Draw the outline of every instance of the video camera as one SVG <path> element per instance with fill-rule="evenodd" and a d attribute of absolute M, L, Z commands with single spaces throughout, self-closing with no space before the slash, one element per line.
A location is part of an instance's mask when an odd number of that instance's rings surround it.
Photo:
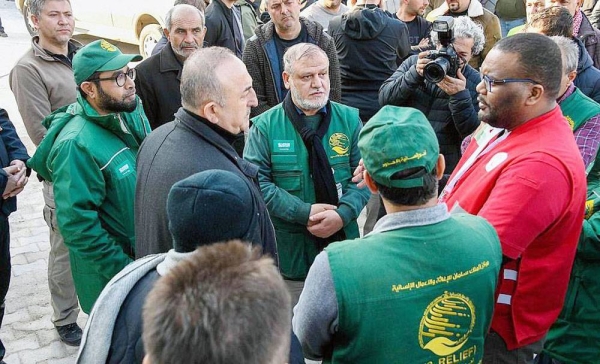
<path fill-rule="evenodd" d="M 433 23 L 432 30 L 437 33 L 439 41 L 442 46 L 438 51 L 434 51 L 426 57 L 433 60 L 425 65 L 423 72 L 425 79 L 432 83 L 439 83 L 447 74 L 451 77 L 456 77 L 459 66 L 459 58 L 452 44 L 454 40 L 453 28 L 454 18 L 450 16 L 439 16 Z"/>

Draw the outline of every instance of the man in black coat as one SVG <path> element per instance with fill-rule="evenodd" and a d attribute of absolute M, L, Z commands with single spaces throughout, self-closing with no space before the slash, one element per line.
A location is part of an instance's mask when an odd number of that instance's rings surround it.
<path fill-rule="evenodd" d="M 238 58 L 242 58 L 245 42 L 243 35 L 243 30 L 241 16 L 241 12 L 239 8 L 234 6 L 236 0 L 212 0 L 206 9 L 206 19 L 207 33 L 205 39 L 205 47 L 216 46 L 225 47 L 231 50 Z"/>
<path fill-rule="evenodd" d="M 29 158 L 25 147 L 19 138 L 12 123 L 9 119 L 7 112 L 0 107 L 0 190 L 2 193 L 2 198 L 0 198 L 0 327 L 4 316 L 5 306 L 4 301 L 8 290 L 11 276 L 10 247 L 10 233 L 8 217 L 12 212 L 16 211 L 16 195 L 22 191 L 28 179 L 25 163 Z M 0 339 L 0 361 L 4 364 L 3 358 L 5 354 L 5 347 Z"/>
<path fill-rule="evenodd" d="M 172 246 L 166 211 L 166 203 L 168 192 L 174 183 L 195 173 L 211 169 L 219 169 L 232 172 L 252 182 L 253 192 L 260 203 L 259 214 L 259 226 L 263 250 L 277 261 L 274 230 L 257 183 L 258 168 L 240 157 L 232 146 L 249 127 L 250 108 L 257 105 L 257 98 L 252 86 L 252 80 L 243 63 L 225 48 L 211 47 L 196 52 L 185 62 L 182 73 L 182 106 L 175 115 L 175 120 L 158 128 L 147 137 L 140 148 L 137 161 L 137 181 L 135 207 L 136 259 L 151 254 L 167 252 Z M 236 220 L 236 211 L 231 211 L 232 225 Z"/>
<path fill-rule="evenodd" d="M 384 11 L 378 7 L 379 0 L 358 0 L 353 10 L 345 14 L 333 18 L 329 23 L 329 35 L 334 39 L 340 67 L 342 97 L 341 102 L 359 109 L 361 119 L 365 124 L 380 108 L 378 101 L 378 93 L 380 85 L 391 76 L 398 67 L 398 60 L 404 59 L 410 53 L 410 46 L 407 26 L 401 21 L 392 18 Z"/>
<path fill-rule="evenodd" d="M 165 18 L 165 34 L 170 42 L 159 53 L 150 57 L 136 67 L 137 75 L 135 81 L 137 93 L 142 100 L 145 113 L 153 130 L 160 126 L 172 120 L 175 113 L 181 105 L 180 83 L 183 64 L 192 52 L 202 47 L 206 29 L 204 25 L 204 14 L 197 8 L 190 5 L 181 4 L 175 6 L 169 10 Z"/>

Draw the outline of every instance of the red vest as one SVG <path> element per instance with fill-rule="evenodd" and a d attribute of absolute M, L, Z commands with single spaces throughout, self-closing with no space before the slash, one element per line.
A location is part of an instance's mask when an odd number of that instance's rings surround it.
<path fill-rule="evenodd" d="M 573 133 L 557 105 L 552 111 L 533 119 L 512 130 L 507 137 L 482 154 L 442 199 L 451 209 L 457 204 L 466 211 L 486 218 L 498 232 L 504 256 L 513 259 L 501 267 L 492 328 L 502 337 L 510 350 L 536 342 L 544 336 L 561 310 L 578 241 L 583 217 L 586 192 L 585 172 L 580 153 L 573 138 L 566 138 Z M 450 182 L 466 161 L 479 147 L 474 138 L 451 177 Z"/>

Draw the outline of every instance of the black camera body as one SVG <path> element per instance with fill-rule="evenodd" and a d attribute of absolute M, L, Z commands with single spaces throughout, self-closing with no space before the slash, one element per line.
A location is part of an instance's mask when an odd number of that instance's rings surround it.
<path fill-rule="evenodd" d="M 442 46 L 439 50 L 432 52 L 426 57 L 433 60 L 426 64 L 423 71 L 423 75 L 429 82 L 436 83 L 440 82 L 447 75 L 451 77 L 457 77 L 457 72 L 460 66 L 459 57 L 452 44 L 454 39 L 453 28 L 454 19 L 450 16 L 439 16 L 433 23 L 432 30 L 437 33 L 439 41 Z"/>

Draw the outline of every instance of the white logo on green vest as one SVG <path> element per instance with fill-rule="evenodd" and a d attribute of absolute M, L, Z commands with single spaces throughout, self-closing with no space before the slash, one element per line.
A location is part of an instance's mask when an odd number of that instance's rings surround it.
<path fill-rule="evenodd" d="M 273 150 L 276 152 L 291 152 L 291 153 L 295 152 L 294 140 L 274 140 Z"/>

